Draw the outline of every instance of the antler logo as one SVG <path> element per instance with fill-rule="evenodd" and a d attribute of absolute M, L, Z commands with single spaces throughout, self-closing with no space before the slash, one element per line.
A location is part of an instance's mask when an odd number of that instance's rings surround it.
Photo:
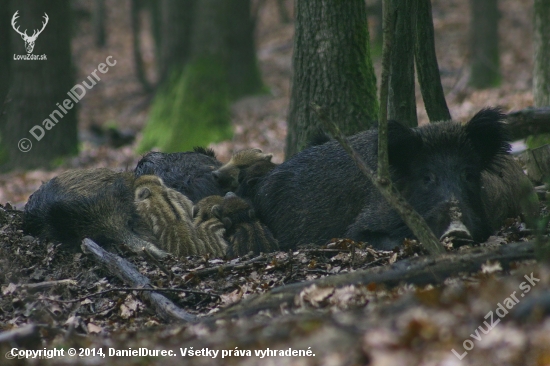
<path fill-rule="evenodd" d="M 19 31 L 19 25 L 16 29 L 16 20 L 19 16 L 18 15 L 18 11 L 16 11 L 12 18 L 11 24 L 14 30 L 19 34 L 20 34 L 25 43 L 26 52 L 30 54 L 33 51 L 36 39 L 41 33 L 47 25 L 49 19 L 46 13 L 43 17 L 46 20 L 42 24 L 42 29 L 38 30 L 34 30 L 32 36 L 28 36 L 26 32 L 27 30 L 23 32 Z"/>

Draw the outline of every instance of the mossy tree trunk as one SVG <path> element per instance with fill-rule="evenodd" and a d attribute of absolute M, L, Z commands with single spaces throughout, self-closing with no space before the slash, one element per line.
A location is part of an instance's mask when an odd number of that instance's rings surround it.
<path fill-rule="evenodd" d="M 11 74 L 10 71 L 10 63 L 11 49 L 10 45 L 11 29 L 10 21 L 12 14 L 10 14 L 10 0 L 0 0 L 0 74 L 0 116 L 2 112 L 4 100 L 9 87 Z"/>
<path fill-rule="evenodd" d="M 189 0 L 185 1 L 177 0 L 161 0 L 160 7 L 162 21 L 160 25 L 160 30 L 159 71 L 159 84 L 163 84 L 167 80 L 171 73 L 179 74 L 182 70 L 189 60 L 190 55 L 191 33 L 196 2 L 195 0 Z"/>
<path fill-rule="evenodd" d="M 162 38 L 163 52 L 174 52 L 165 60 L 171 60 L 165 81 L 157 93 L 143 137 L 139 150 L 144 151 L 157 147 L 164 151 L 180 151 L 230 138 L 232 134 L 230 119 L 229 102 L 240 96 L 261 91 L 262 85 L 257 67 L 253 37 L 253 25 L 250 18 L 250 0 L 202 0 L 195 3 L 188 42 L 186 45 L 186 31 L 180 30 L 179 42 L 166 40 L 164 31 Z M 188 53 L 182 52 L 181 47 L 188 47 Z M 182 21 L 180 12 L 180 19 L 174 17 L 173 21 Z M 175 48 L 170 48 L 167 44 L 173 44 Z"/>
<path fill-rule="evenodd" d="M 145 5 L 147 7 L 149 15 L 151 26 L 151 30 L 154 42 L 154 50 L 157 63 L 160 58 L 161 33 L 161 28 L 163 20 L 162 17 L 162 1 L 156 0 L 148 0 Z M 186 0 L 185 3 L 188 3 L 192 0 Z"/>
<path fill-rule="evenodd" d="M 93 27 L 94 39 L 96 47 L 101 48 L 105 47 L 107 38 L 106 31 L 106 24 L 105 26 L 106 18 L 106 9 L 105 0 L 95 0 L 94 2 L 93 15 L 92 19 Z"/>
<path fill-rule="evenodd" d="M 408 126 L 413 127 L 418 125 L 416 110 L 415 87 L 415 71 L 414 67 L 415 41 L 416 17 L 411 15 L 416 14 L 417 8 L 417 0 L 391 0 L 391 10 L 395 12 L 394 19 L 394 26 L 395 30 L 393 39 L 390 66 L 389 96 L 388 103 L 388 118 L 396 120 Z"/>
<path fill-rule="evenodd" d="M 141 52 L 141 44 L 140 39 L 141 28 L 140 15 L 140 11 L 142 7 L 142 2 L 139 0 L 131 0 L 130 6 L 132 35 L 132 44 L 134 65 L 136 76 L 138 80 L 142 86 L 145 92 L 150 93 L 153 88 L 147 77 Z"/>
<path fill-rule="evenodd" d="M 33 0 L 11 1 L 11 15 L 19 10 L 17 22 L 21 29 L 28 29 L 27 34 L 31 35 L 33 29 L 41 29 L 44 13 L 48 14 L 49 22 L 37 39 L 32 54 L 37 55 L 47 55 L 47 60 L 35 61 L 11 60 L 11 83 L 4 107 L 6 112 L 1 116 L 0 132 L 5 155 L 3 169 L 47 167 L 57 158 L 76 153 L 78 145 L 76 105 L 72 103 L 71 109 L 64 109 L 68 113 L 63 113 L 57 104 L 61 105 L 66 100 L 72 102 L 67 94 L 75 84 L 71 56 L 71 8 L 68 0 L 38 2 Z M 21 35 L 11 31 L 11 53 L 19 55 L 27 54 Z M 43 137 L 39 140 L 31 135 L 29 131 L 35 124 L 44 130 Z M 24 150 L 29 147 L 28 141 L 33 144 L 30 151 L 22 152 L 19 147 Z M 30 139 L 23 142 L 19 146 L 19 141 L 24 138 Z M 35 130 L 39 137 L 43 134 Z"/>
<path fill-rule="evenodd" d="M 501 79 L 499 61 L 499 50 L 498 23 L 500 16 L 498 5 L 498 0 L 470 0 L 471 14 L 470 28 L 471 66 L 471 73 L 469 82 L 472 87 L 480 89 L 498 86 Z"/>
<path fill-rule="evenodd" d="M 263 84 L 257 62 L 254 32 L 255 28 L 255 22 L 252 16 L 250 0 L 233 0 L 229 8 L 229 15 L 231 19 L 235 19 L 235 21 L 229 21 L 228 42 L 229 51 L 228 70 L 228 80 L 231 92 L 230 96 L 232 100 L 242 96 L 257 93 L 262 90 Z"/>
<path fill-rule="evenodd" d="M 534 79 L 534 98 L 536 107 L 546 107 L 550 106 L 550 2 L 546 0 L 535 0 L 534 13 L 534 50 L 535 50 L 533 79 Z"/>
<path fill-rule="evenodd" d="M 435 49 L 431 0 L 418 0 L 417 7 L 416 36 L 415 58 L 419 84 L 427 113 L 431 122 L 450 120 L 451 116 L 444 95 L 439 70 Z"/>
<path fill-rule="evenodd" d="M 378 106 L 375 75 L 369 53 L 369 38 L 365 2 L 361 0 L 300 0 L 295 3 L 295 28 L 293 64 L 294 73 L 293 77 L 285 155 L 287 159 L 307 146 L 309 141 L 322 130 L 320 122 L 311 105 L 312 101 L 327 111 L 328 119 L 338 123 L 339 127 L 345 135 L 350 135 L 370 127 L 378 117 Z"/>

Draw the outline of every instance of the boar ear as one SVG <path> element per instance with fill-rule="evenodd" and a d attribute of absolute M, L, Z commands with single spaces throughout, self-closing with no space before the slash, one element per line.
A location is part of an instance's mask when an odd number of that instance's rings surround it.
<path fill-rule="evenodd" d="M 503 121 L 506 116 L 499 108 L 489 108 L 480 110 L 465 126 L 464 129 L 476 152 L 480 155 L 482 164 L 484 169 L 490 168 L 493 164 L 497 162 L 499 157 L 505 154 L 510 150 L 509 137 L 506 125 Z"/>
<path fill-rule="evenodd" d="M 145 187 L 137 192 L 137 197 L 139 200 L 143 200 L 151 196 L 151 192 L 150 189 Z"/>
<path fill-rule="evenodd" d="M 211 213 L 216 217 L 219 219 L 221 219 L 222 213 L 222 209 L 220 205 L 214 205 L 211 209 Z"/>
<path fill-rule="evenodd" d="M 192 210 L 192 217 L 195 218 L 196 218 L 199 212 L 199 210 L 198 205 L 193 205 Z"/>
<path fill-rule="evenodd" d="M 263 157 L 263 160 L 270 162 L 271 162 L 271 160 L 273 156 L 273 154 L 269 153 L 271 154 L 263 154 L 262 159 Z"/>
<path fill-rule="evenodd" d="M 396 121 L 390 120 L 388 123 L 388 147 L 389 163 L 390 165 L 398 168 L 400 167 L 405 168 L 412 159 L 422 148 L 422 139 L 412 128 L 407 127 Z"/>
<path fill-rule="evenodd" d="M 224 217 L 222 220 L 222 222 L 224 225 L 226 229 L 230 229 L 233 224 L 232 223 L 231 219 L 227 218 L 229 217 Z"/>

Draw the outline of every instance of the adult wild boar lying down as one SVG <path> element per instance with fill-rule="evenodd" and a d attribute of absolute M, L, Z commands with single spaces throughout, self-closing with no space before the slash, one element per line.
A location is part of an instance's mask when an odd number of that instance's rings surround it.
<path fill-rule="evenodd" d="M 532 194 L 534 189 L 521 170 L 508 154 L 509 147 L 502 115 L 498 109 L 484 109 L 478 113 L 465 125 L 454 122 L 442 122 L 411 129 L 394 122 L 389 123 L 389 158 L 392 180 L 401 193 L 426 221 L 437 237 L 456 236 L 483 243 L 506 219 L 523 213 L 530 217 L 538 212 L 538 202 Z M 309 243 L 322 244 L 334 237 L 344 237 L 366 242 L 380 249 L 390 249 L 401 244 L 403 239 L 413 235 L 397 214 L 356 166 L 354 162 L 335 140 L 320 145 L 304 150 L 273 170 L 260 181 L 254 203 L 261 220 L 269 227 L 283 249 Z M 370 168 L 376 170 L 378 132 L 374 129 L 359 133 L 349 138 L 350 145 L 359 153 Z M 522 200 L 529 195 L 529 200 Z"/>

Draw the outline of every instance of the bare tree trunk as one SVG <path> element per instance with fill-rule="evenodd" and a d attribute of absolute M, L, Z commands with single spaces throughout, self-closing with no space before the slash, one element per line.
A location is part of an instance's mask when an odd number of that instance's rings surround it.
<path fill-rule="evenodd" d="M 277 0 L 277 7 L 279 15 L 280 21 L 281 23 L 285 24 L 290 23 L 291 19 L 289 15 L 289 13 L 286 7 L 285 0 Z"/>
<path fill-rule="evenodd" d="M 162 2 L 158 0 L 150 0 L 146 2 L 146 8 L 148 9 L 151 26 L 151 32 L 153 37 L 155 50 L 155 57 L 157 61 L 157 66 L 160 58 L 161 37 L 162 15 L 161 10 Z M 190 0 L 186 0 L 185 3 L 189 3 Z"/>
<path fill-rule="evenodd" d="M 5 106 L 5 112 L 0 118 L 1 138 L 8 160 L 2 169 L 17 168 L 28 168 L 47 167 L 54 159 L 77 153 L 78 146 L 76 105 L 67 94 L 75 84 L 71 55 L 71 8 L 68 0 L 38 2 L 31 0 L 23 0 L 11 3 L 11 15 L 17 11 L 20 16 L 17 20 L 22 29 L 41 29 L 45 12 L 50 20 L 42 33 L 37 38 L 33 52 L 37 56 L 46 54 L 47 60 L 11 60 L 12 81 Z M 12 52 L 17 55 L 26 54 L 23 41 L 20 35 L 12 30 L 11 35 Z M 41 138 L 33 137 L 30 131 L 34 126 L 38 126 L 34 131 Z M 66 99 L 72 107 L 61 108 Z M 22 152 L 28 149 L 32 142 L 32 148 L 27 152 Z"/>
<path fill-rule="evenodd" d="M 378 133 L 378 161 L 377 174 L 379 179 L 389 180 L 390 175 L 389 172 L 388 139 L 388 115 L 387 111 L 388 107 L 389 81 L 391 62 L 391 57 L 394 34 L 394 30 L 395 12 L 392 7 L 391 0 L 383 0 L 382 5 L 383 38 L 382 59 L 382 67 L 379 96 L 380 107 Z"/>
<path fill-rule="evenodd" d="M 10 39 L 10 31 L 12 31 L 10 24 L 10 19 L 12 15 L 10 12 L 10 0 L 0 0 L 0 45 L 2 45 L 0 48 L 0 116 L 2 113 L 4 100 L 9 88 L 10 82 L 10 58 L 11 54 Z"/>
<path fill-rule="evenodd" d="M 534 83 L 534 94 L 535 106 L 540 107 L 550 107 L 550 3 L 546 0 L 535 0 L 534 9 L 534 50 L 535 50 L 533 79 Z"/>
<path fill-rule="evenodd" d="M 106 44 L 106 36 L 105 23 L 106 17 L 105 0 L 94 0 L 93 21 L 93 29 L 96 47 L 103 48 Z"/>
<path fill-rule="evenodd" d="M 416 31 L 416 42 L 415 53 L 416 69 L 418 74 L 418 78 L 426 110 L 429 118 L 431 122 L 448 120 L 452 119 L 444 96 L 436 54 L 434 40 L 434 33 L 431 0 L 418 0 Z"/>
<path fill-rule="evenodd" d="M 414 69 L 415 38 L 414 34 L 416 26 L 416 18 L 411 14 L 416 14 L 417 8 L 417 4 L 416 0 L 392 0 L 392 6 L 396 14 L 394 25 L 395 29 L 391 59 L 391 68 L 389 90 L 388 118 L 396 120 L 410 127 L 414 127 L 418 125 L 416 110 Z"/>
<path fill-rule="evenodd" d="M 195 0 L 189 0 L 185 1 L 177 0 L 162 0 L 160 4 L 162 22 L 160 26 L 160 52 L 159 66 L 160 84 L 167 80 L 171 72 L 180 73 L 183 67 L 189 60 L 190 54 L 191 32 L 193 21 L 193 16 L 196 4 Z"/>
<path fill-rule="evenodd" d="M 498 23 L 500 16 L 498 8 L 498 0 L 470 0 L 471 12 L 470 34 L 471 40 L 471 68 L 470 85 L 479 89 L 497 86 L 500 82 L 499 50 Z"/>
<path fill-rule="evenodd" d="M 202 146 L 231 137 L 232 132 L 229 108 L 228 65 L 229 55 L 228 34 L 230 18 L 229 13 L 231 2 L 224 0 L 201 0 L 196 3 L 188 46 L 189 51 L 186 64 L 176 58 L 179 51 L 174 51 L 170 59 L 173 63 L 170 72 L 172 73 L 157 93 L 147 125 L 143 133 L 144 137 L 139 149 L 144 151 L 157 147 L 167 152 L 190 150 L 193 146 Z M 163 34 L 163 50 L 167 51 L 164 45 L 168 42 Z M 175 42 L 175 47 L 181 47 Z"/>
<path fill-rule="evenodd" d="M 239 21 L 230 21 L 229 25 L 228 40 L 229 44 L 228 79 L 232 100 L 245 95 L 249 95 L 260 92 L 263 86 L 259 68 L 257 63 L 255 39 L 254 35 L 255 23 L 251 11 L 251 0 L 233 0 L 229 10 L 231 19 Z"/>
<path fill-rule="evenodd" d="M 142 86 L 145 92 L 149 93 L 153 89 L 151 85 L 147 79 L 143 63 L 141 52 L 140 32 L 141 28 L 140 21 L 140 0 L 131 0 L 131 20 L 132 32 L 133 54 L 134 65 L 136 73 L 136 77 Z"/>
<path fill-rule="evenodd" d="M 293 67 L 294 71 L 292 87 L 285 155 L 287 159 L 304 148 L 313 136 L 317 135 L 321 129 L 318 119 L 310 105 L 313 101 L 327 110 L 329 120 L 338 121 L 339 127 L 347 136 L 370 127 L 378 115 L 378 107 L 375 76 L 369 53 L 369 39 L 365 4 L 363 0 L 300 0 L 295 3 L 296 11 L 296 31 L 294 41 Z"/>

